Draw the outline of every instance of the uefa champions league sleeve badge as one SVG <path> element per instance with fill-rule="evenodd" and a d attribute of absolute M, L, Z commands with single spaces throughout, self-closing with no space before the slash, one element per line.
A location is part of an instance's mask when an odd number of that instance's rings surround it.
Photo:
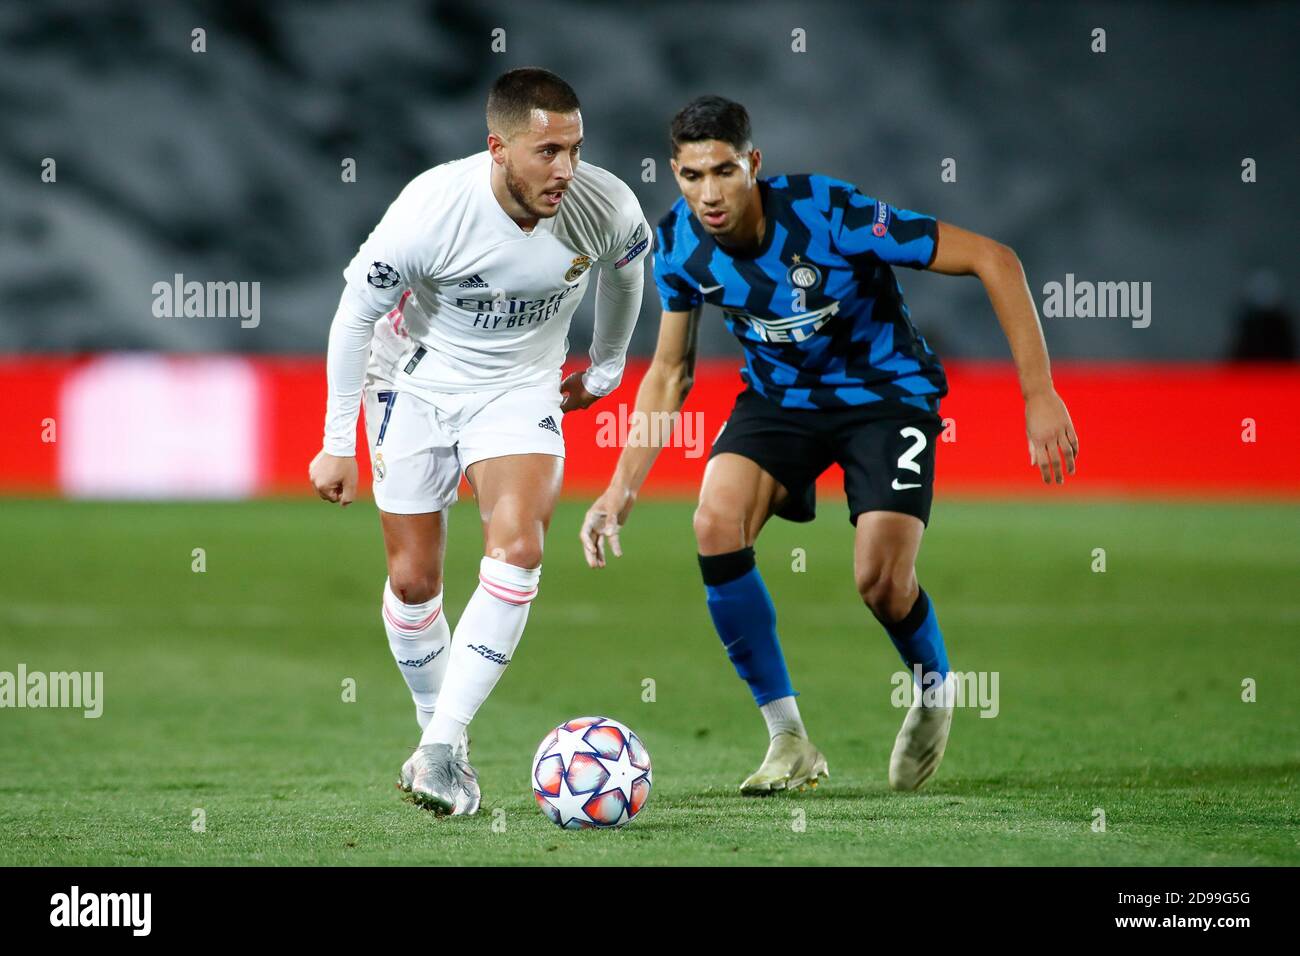
<path fill-rule="evenodd" d="M 391 289 L 400 283 L 400 275 L 394 267 L 381 261 L 374 261 L 368 273 L 367 278 L 367 283 L 378 289 L 385 290 Z"/>

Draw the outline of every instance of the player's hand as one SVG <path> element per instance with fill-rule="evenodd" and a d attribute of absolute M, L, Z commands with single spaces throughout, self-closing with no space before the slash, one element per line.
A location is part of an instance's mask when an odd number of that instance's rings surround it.
<path fill-rule="evenodd" d="M 622 557 L 619 533 L 635 502 L 635 492 L 610 486 L 597 500 L 586 513 L 580 533 L 580 538 L 589 568 L 600 568 L 605 566 L 605 540 L 607 539 L 615 557 Z"/>
<path fill-rule="evenodd" d="M 344 507 L 355 500 L 358 481 L 358 471 L 355 457 L 339 457 L 331 455 L 322 450 L 311 462 L 309 468 L 309 477 L 318 495 L 324 500 L 337 503 Z"/>
<path fill-rule="evenodd" d="M 1031 465 L 1039 468 L 1043 483 L 1063 483 L 1065 474 L 1074 475 L 1079 448 L 1079 441 L 1065 404 L 1053 388 L 1027 398 L 1026 403 L 1026 425 Z"/>
<path fill-rule="evenodd" d="M 561 406 L 561 412 L 565 414 L 588 407 L 598 400 L 599 396 L 594 395 L 585 388 L 582 380 L 583 372 L 575 372 L 566 377 L 560 385 L 560 391 L 564 397 Z"/>

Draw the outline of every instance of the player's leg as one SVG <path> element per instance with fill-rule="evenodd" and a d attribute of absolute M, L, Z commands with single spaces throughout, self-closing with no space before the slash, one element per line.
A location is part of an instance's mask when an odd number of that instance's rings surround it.
<path fill-rule="evenodd" d="M 417 720 L 423 733 L 431 721 L 445 674 L 451 640 L 450 627 L 443 612 L 442 574 L 447 524 L 445 511 L 404 516 L 381 512 L 389 574 L 384 590 L 382 615 L 392 653 L 409 688 L 416 707 Z M 430 772 L 430 752 L 418 745 L 399 773 L 398 788 L 419 798 L 414 792 L 417 777 Z M 459 741 L 455 751 L 468 761 L 468 736 Z M 428 787 L 422 783 L 419 789 L 422 794 Z"/>
<path fill-rule="evenodd" d="M 756 565 L 754 545 L 760 531 L 776 508 L 788 498 L 787 490 L 753 460 L 734 453 L 720 453 L 709 459 L 693 519 L 698 555 L 710 616 L 736 672 L 748 685 L 767 722 L 770 737 L 785 730 L 806 736 L 794 699 L 795 695 L 778 637 L 774 604 Z"/>
<path fill-rule="evenodd" d="M 476 774 L 466 759 L 455 759 L 452 750 L 500 678 L 515 652 L 539 587 L 543 542 L 561 488 L 564 453 L 558 383 L 513 389 L 490 397 L 467 415 L 458 435 L 458 452 L 478 502 L 484 533 L 484 555 L 480 562 L 479 582 L 454 629 L 445 677 L 435 714 L 422 736 L 422 748 L 435 754 L 440 776 L 431 779 L 428 806 L 458 814 L 476 812 L 480 801 Z"/>
<path fill-rule="evenodd" d="M 913 515 L 884 511 L 873 511 L 857 515 L 854 550 L 854 575 L 860 597 L 887 632 L 909 671 L 920 674 L 922 686 L 936 686 L 947 674 L 949 669 L 945 645 L 930 598 L 918 584 L 915 567 L 924 529 L 922 521 Z"/>
<path fill-rule="evenodd" d="M 387 559 L 388 576 L 383 591 L 381 615 L 395 661 L 411 692 L 419 727 L 422 732 L 432 717 L 445 670 L 451 633 L 443 611 L 443 572 L 447 519 L 445 511 L 417 514 L 393 514 L 381 511 L 380 515 Z"/>
<path fill-rule="evenodd" d="M 932 601 L 916 580 L 915 563 L 925 525 L 913 515 L 878 511 L 859 514 L 856 525 L 854 561 L 855 578 L 861 598 L 885 629 L 910 673 L 921 675 L 914 685 L 914 701 L 897 736 L 889 764 L 889 783 L 895 790 L 916 790 L 936 771 L 946 749 L 953 713 L 948 658 Z"/>
<path fill-rule="evenodd" d="M 447 524 L 446 510 L 455 500 L 460 468 L 454 451 L 440 434 L 432 407 L 415 395 L 392 391 L 388 384 L 372 380 L 365 390 L 365 416 L 373 473 L 373 492 L 380 514 L 389 574 L 383 589 L 380 615 L 394 660 L 410 691 L 421 731 L 427 727 L 434 711 L 447 664 L 451 633 L 443 609 L 443 565 Z M 398 787 L 410 792 L 422 758 L 418 749 L 399 772 Z"/>
<path fill-rule="evenodd" d="M 694 520 L 700 567 L 704 580 L 709 612 L 719 637 L 738 675 L 747 683 L 768 727 L 769 747 L 761 766 L 741 784 L 742 794 L 759 795 L 815 783 L 827 772 L 824 758 L 807 739 L 777 632 L 775 607 L 755 563 L 754 543 L 769 517 L 789 500 L 788 491 L 753 460 L 734 453 L 722 453 L 712 456 L 707 467 Z"/>
<path fill-rule="evenodd" d="M 436 810 L 460 814 L 476 812 L 481 798 L 476 773 L 467 759 L 456 759 L 454 748 L 510 663 L 522 635 L 533 599 L 538 593 L 543 542 L 560 489 L 564 459 L 552 455 L 526 454 L 476 461 L 465 472 L 475 490 L 483 522 L 485 554 L 480 563 L 479 584 L 462 613 L 453 634 L 446 674 L 434 716 L 422 736 L 420 749 L 428 751 L 437 769 L 421 799 Z"/>
<path fill-rule="evenodd" d="M 909 671 L 920 676 L 913 703 L 897 736 L 890 763 L 889 780 L 894 789 L 915 790 L 937 769 L 947 743 L 952 717 L 948 658 L 933 604 L 918 582 L 915 567 L 932 500 L 934 468 L 934 443 L 942 424 L 936 413 L 901 406 L 895 414 L 882 416 L 874 409 L 869 420 L 846 424 L 837 443 L 837 459 L 844 468 L 851 520 L 855 526 L 854 574 L 859 596 L 885 630 Z"/>
<path fill-rule="evenodd" d="M 782 409 L 750 390 L 739 395 L 735 408 L 713 446 L 693 523 L 711 619 L 737 674 L 747 683 L 767 725 L 770 745 L 762 765 L 741 784 L 742 793 L 761 794 L 806 784 L 826 775 L 825 760 L 807 738 L 777 632 L 775 607 L 757 568 L 753 546 L 761 529 L 773 513 L 794 521 L 810 521 L 814 514 L 814 482 L 828 462 L 828 453 L 808 416 Z"/>
<path fill-rule="evenodd" d="M 522 454 L 477 461 L 466 470 L 480 508 L 484 534 L 484 556 L 480 561 L 479 584 L 455 627 L 448 670 L 436 714 L 423 738 L 424 743 L 455 743 L 498 681 L 516 650 L 539 586 L 544 537 L 559 494 L 564 459 L 544 454 Z"/>

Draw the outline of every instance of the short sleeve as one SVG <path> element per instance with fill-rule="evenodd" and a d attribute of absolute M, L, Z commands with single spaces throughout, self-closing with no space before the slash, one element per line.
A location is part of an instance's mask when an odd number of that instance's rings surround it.
<path fill-rule="evenodd" d="M 672 261 L 670 256 L 666 251 L 662 225 L 656 230 L 656 238 L 654 256 L 654 278 L 662 303 L 663 311 L 674 312 L 689 311 L 703 304 L 703 296 L 696 285 L 689 280 Z"/>
<path fill-rule="evenodd" d="M 829 216 L 833 241 L 838 251 L 846 258 L 870 257 L 887 264 L 919 269 L 927 268 L 933 260 L 937 241 L 937 222 L 932 216 L 896 207 L 863 194 L 850 184 L 838 182 L 831 187 Z"/>

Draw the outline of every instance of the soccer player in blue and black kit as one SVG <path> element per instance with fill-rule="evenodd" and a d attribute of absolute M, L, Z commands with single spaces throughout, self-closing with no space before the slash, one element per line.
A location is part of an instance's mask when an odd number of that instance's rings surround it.
<path fill-rule="evenodd" d="M 713 446 L 693 522 L 710 615 L 737 673 L 747 682 L 767 723 L 770 745 L 762 764 L 740 787 L 748 795 L 813 785 L 828 772 L 824 757 L 807 737 L 779 642 L 773 603 L 756 567 L 753 546 L 767 519 L 813 520 L 815 481 L 833 462 L 843 467 L 850 520 L 855 529 L 854 572 L 859 594 L 922 685 L 894 743 L 888 781 L 897 790 L 914 790 L 933 774 L 944 754 L 952 718 L 953 681 L 934 603 L 918 583 L 914 567 L 931 506 L 939 401 L 948 390 L 942 365 L 910 320 L 894 266 L 980 277 L 1012 352 L 1024 397 L 1031 462 L 1047 483 L 1074 472 L 1079 442 L 1065 406 L 1053 387 L 1045 343 L 1021 264 L 1012 250 L 994 240 L 866 196 L 849 183 L 818 175 L 786 175 L 760 180 L 761 154 L 752 144 L 748 115 L 740 104 L 710 95 L 689 104 L 672 120 L 672 168 L 683 195 L 659 223 L 653 268 L 664 308 L 654 360 L 638 391 L 636 411 L 649 416 L 679 411 L 691 387 L 701 306 L 716 305 L 744 348 L 743 390 Z M 621 555 L 618 536 L 659 448 L 625 447 L 610 485 L 588 512 L 581 534 L 589 565 L 604 566 L 606 545 Z"/>

